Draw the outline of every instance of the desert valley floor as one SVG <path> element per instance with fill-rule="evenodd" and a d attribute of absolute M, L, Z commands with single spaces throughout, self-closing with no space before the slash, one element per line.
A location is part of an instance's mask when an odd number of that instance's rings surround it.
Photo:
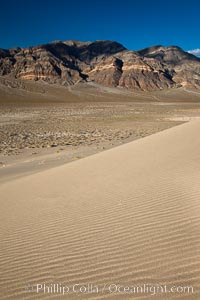
<path fill-rule="evenodd" d="M 138 93 L 128 92 L 118 89 L 103 87 L 93 83 L 79 84 L 72 88 L 63 87 L 26 81 L 18 82 L 4 80 L 0 85 L 0 169 L 1 181 L 27 173 L 39 171 L 81 158 L 152 134 L 188 121 L 198 119 L 200 115 L 200 94 L 196 92 L 190 92 L 182 89 L 147 93 Z"/>

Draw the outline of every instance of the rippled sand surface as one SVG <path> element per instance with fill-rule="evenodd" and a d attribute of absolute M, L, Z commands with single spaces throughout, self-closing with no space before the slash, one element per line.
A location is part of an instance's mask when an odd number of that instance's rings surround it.
<path fill-rule="evenodd" d="M 154 299 L 150 293 L 133 293 L 132 286 L 153 285 L 162 285 L 183 287 L 193 286 L 193 293 L 173 292 L 157 294 L 155 299 L 200 299 L 199 243 L 200 219 L 200 121 L 193 121 L 184 124 L 68 164 L 1 184 L 0 189 L 0 250 L 1 281 L 0 286 L 1 299 L 131 299 Z M 70 288 L 64 296 L 58 291 L 49 289 L 54 284 Z M 80 287 L 93 284 L 93 291 L 81 292 Z M 114 293 L 115 285 L 121 287 Z M 122 287 L 130 287 L 129 292 Z"/>

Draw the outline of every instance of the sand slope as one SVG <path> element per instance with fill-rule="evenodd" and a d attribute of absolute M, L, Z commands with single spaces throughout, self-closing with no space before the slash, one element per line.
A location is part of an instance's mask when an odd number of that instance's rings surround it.
<path fill-rule="evenodd" d="M 0 239 L 1 299 L 190 299 L 200 299 L 199 235 L 200 229 L 200 122 L 194 121 L 156 134 L 66 165 L 65 165 L 0 185 L 1 220 Z M 167 293 L 153 297 L 148 294 L 109 293 L 109 284 L 116 284 L 128 286 L 148 284 L 175 286 L 194 285 L 194 294 L 176 293 Z M 35 285 L 57 283 L 69 285 L 71 290 L 64 297 L 59 294 L 36 293 Z M 71 287 L 75 284 L 85 285 L 93 284 L 99 287 L 98 293 L 73 293 Z M 35 287 L 32 293 L 24 289 L 27 283 Z"/>

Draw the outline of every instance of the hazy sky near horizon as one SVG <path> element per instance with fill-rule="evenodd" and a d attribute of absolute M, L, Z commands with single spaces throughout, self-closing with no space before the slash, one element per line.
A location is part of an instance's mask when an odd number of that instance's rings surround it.
<path fill-rule="evenodd" d="M 48 0 L 11 0 L 9 1 L 2 1 L 0 7 L 0 48 L 9 48 L 18 46 L 23 47 L 45 43 L 57 40 L 78 40 L 83 41 L 106 40 L 115 40 L 121 43 L 129 49 L 137 50 L 143 48 L 154 45 L 177 45 L 186 50 L 190 50 L 200 48 L 199 21 L 200 1 L 194 0 L 170 0 L 166 1 L 158 0 L 122 0 L 69 0 L 58 0 L 54 1 Z"/>

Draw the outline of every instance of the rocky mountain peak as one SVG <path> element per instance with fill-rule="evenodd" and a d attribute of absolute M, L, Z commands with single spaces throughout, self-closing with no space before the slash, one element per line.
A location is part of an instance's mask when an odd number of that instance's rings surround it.
<path fill-rule="evenodd" d="M 193 61 L 197 62 L 198 60 L 200 63 L 200 59 L 189 53 L 184 51 L 183 49 L 177 46 L 169 46 L 165 47 L 160 45 L 159 46 L 155 46 L 137 51 L 138 53 L 139 54 L 145 57 L 152 58 L 154 58 L 161 62 L 171 64 L 177 65 L 175 64 L 185 63 L 185 61 Z"/>

